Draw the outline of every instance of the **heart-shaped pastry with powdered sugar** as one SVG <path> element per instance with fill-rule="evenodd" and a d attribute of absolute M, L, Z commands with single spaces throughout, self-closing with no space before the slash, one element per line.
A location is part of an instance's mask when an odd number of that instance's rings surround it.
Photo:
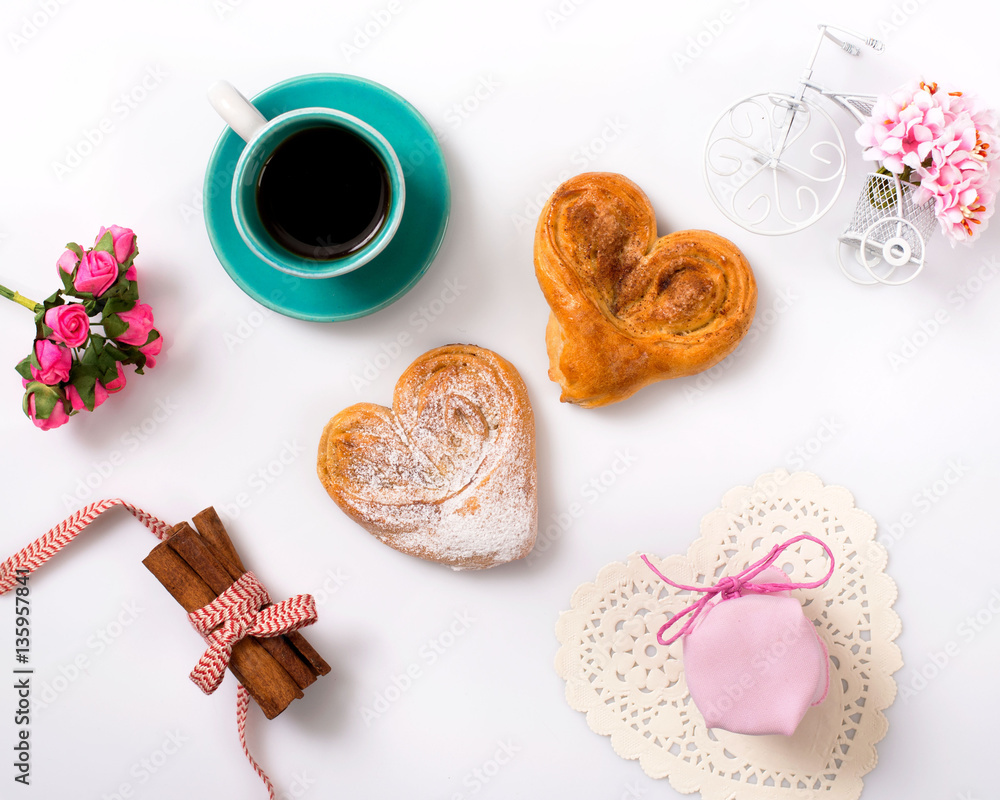
<path fill-rule="evenodd" d="M 323 486 L 342 510 L 383 542 L 404 553 L 462 569 L 483 569 L 524 557 L 534 545 L 537 528 L 537 499 L 534 419 L 524 383 L 514 367 L 495 353 L 472 345 L 453 344 L 430 351 L 417 358 L 401 376 L 395 388 L 392 408 L 366 403 L 351 406 L 330 419 L 320 438 L 317 471 Z"/>

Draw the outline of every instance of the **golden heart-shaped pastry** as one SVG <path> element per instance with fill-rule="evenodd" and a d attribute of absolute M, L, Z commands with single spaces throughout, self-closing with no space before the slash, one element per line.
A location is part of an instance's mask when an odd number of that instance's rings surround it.
<path fill-rule="evenodd" d="M 353 405 L 333 417 L 324 429 L 319 445 L 317 472 L 325 489 L 342 510 L 383 542 L 399 551 L 461 569 L 483 569 L 524 557 L 534 545 L 537 529 L 537 500 L 534 419 L 524 383 L 514 367 L 494 352 L 471 345 L 452 344 L 430 351 L 417 358 L 401 376 L 395 388 L 392 409 L 368 403 Z"/>
<path fill-rule="evenodd" d="M 637 185 L 620 174 L 586 172 L 559 185 L 542 210 L 535 233 L 534 258 L 537 278 L 551 310 L 545 337 L 550 361 L 549 377 L 562 386 L 562 401 L 592 408 L 623 400 L 648 384 L 665 379 L 692 375 L 714 366 L 734 350 L 753 322 L 757 293 L 755 279 L 746 258 L 732 242 L 707 230 L 681 231 L 657 238 L 655 214 L 647 197 Z"/>

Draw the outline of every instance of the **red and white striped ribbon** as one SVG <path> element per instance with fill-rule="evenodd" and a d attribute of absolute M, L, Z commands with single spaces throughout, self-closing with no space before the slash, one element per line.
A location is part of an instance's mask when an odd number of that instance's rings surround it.
<path fill-rule="evenodd" d="M 246 636 L 265 637 L 293 631 L 316 621 L 315 603 L 310 595 L 301 595 L 262 609 L 271 599 L 252 573 L 246 573 L 215 601 L 189 615 L 194 625 L 209 641 L 209 647 L 190 677 L 208 694 L 215 690 L 224 676 L 230 652 L 235 643 Z M 17 577 L 25 572 L 33 572 L 67 545 L 99 516 L 108 510 L 120 506 L 129 512 L 162 541 L 171 535 L 171 526 L 139 508 L 119 499 L 106 499 L 85 506 L 35 541 L 0 564 L 0 596 L 17 586 Z M 274 787 L 267 775 L 252 756 L 246 742 L 246 723 L 250 696 L 246 688 L 240 683 L 237 692 L 237 728 L 241 746 L 247 759 L 267 788 L 271 800 L 275 798 Z"/>
<path fill-rule="evenodd" d="M 79 510 L 41 537 L 5 561 L 0 566 L 0 595 L 4 594 L 16 585 L 18 570 L 33 572 L 68 544 L 84 529 L 99 516 L 106 511 L 117 506 L 121 506 L 134 516 L 161 540 L 168 538 L 171 533 L 171 527 L 148 513 L 120 499 L 108 499 L 95 502 Z"/>
<path fill-rule="evenodd" d="M 309 595 L 300 595 L 263 608 L 271 602 L 269 595 L 252 572 L 246 572 L 211 603 L 191 613 L 189 618 L 193 625 L 206 639 L 209 646 L 190 675 L 192 681 L 207 694 L 212 694 L 221 682 L 228 666 L 233 648 L 237 642 L 246 637 L 263 638 L 274 637 L 297 630 L 316 621 L 317 617 L 314 599 Z"/>

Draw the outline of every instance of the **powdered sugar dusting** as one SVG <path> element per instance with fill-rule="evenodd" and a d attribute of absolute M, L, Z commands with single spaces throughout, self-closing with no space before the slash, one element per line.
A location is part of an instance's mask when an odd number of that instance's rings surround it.
<path fill-rule="evenodd" d="M 425 354 L 405 371 L 397 385 L 392 410 L 363 403 L 348 409 L 330 421 L 321 443 L 319 473 L 329 492 L 344 510 L 385 543 L 404 552 L 463 568 L 484 568 L 525 556 L 534 544 L 537 524 L 537 505 L 533 418 L 524 385 L 513 366 L 490 351 L 466 345 L 450 345 Z"/>

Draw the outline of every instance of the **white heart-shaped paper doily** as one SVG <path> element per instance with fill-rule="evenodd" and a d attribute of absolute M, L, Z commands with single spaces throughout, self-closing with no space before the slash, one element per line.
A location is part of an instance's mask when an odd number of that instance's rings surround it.
<path fill-rule="evenodd" d="M 837 561 L 833 577 L 822 588 L 793 591 L 829 650 L 831 687 L 826 701 L 809 710 L 793 736 L 749 736 L 707 729 L 689 694 L 682 669 L 682 641 L 663 647 L 655 639 L 660 626 L 694 599 L 691 592 L 682 592 L 658 580 L 637 554 L 602 568 L 595 582 L 581 585 L 572 596 L 572 609 L 561 614 L 556 630 L 560 644 L 555 668 L 566 681 L 567 701 L 585 714 L 593 731 L 610 737 L 615 752 L 626 759 L 637 759 L 649 777 L 664 778 L 681 793 L 700 792 L 705 800 L 756 800 L 805 799 L 856 800 L 862 792 L 862 779 L 877 763 L 876 743 L 886 735 L 888 724 L 883 711 L 896 697 L 894 674 L 903 665 L 896 639 L 902 625 L 892 607 L 897 595 L 895 583 L 884 573 L 888 551 L 875 540 L 876 526 L 873 517 L 855 507 L 852 495 L 842 487 L 824 486 L 817 475 L 780 470 L 760 477 L 753 487 L 737 487 L 724 496 L 722 506 L 703 518 L 700 536 L 685 555 L 650 559 L 662 573 L 681 583 L 712 585 L 724 574 L 734 574 L 766 555 L 771 547 L 803 532 L 826 541 Z M 805 582 L 822 578 L 828 566 L 823 551 L 806 541 L 787 549 L 777 565 L 789 565 L 794 581 Z"/>

